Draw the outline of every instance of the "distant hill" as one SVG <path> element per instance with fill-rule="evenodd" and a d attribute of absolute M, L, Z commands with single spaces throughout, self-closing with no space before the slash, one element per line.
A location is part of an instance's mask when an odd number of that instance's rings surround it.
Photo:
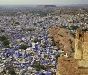
<path fill-rule="evenodd" d="M 58 6 L 55 5 L 37 5 L 37 7 L 49 8 L 53 8 Z"/>
<path fill-rule="evenodd" d="M 47 7 L 56 7 L 56 5 L 44 5 L 45 9 Z"/>

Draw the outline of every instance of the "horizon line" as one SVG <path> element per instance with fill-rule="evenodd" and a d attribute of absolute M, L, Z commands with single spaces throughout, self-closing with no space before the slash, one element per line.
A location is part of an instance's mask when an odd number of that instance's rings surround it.
<path fill-rule="evenodd" d="M 28 6 L 33 5 L 33 6 L 40 5 L 57 5 L 55 6 L 60 5 L 78 5 L 76 4 L 81 5 L 88 5 L 88 3 L 83 4 L 85 3 L 74 3 L 72 4 L 0 4 L 0 5 L 4 6 L 2 5 L 11 5 L 12 6 L 17 5 L 21 6 L 19 5 L 30 5 Z"/>

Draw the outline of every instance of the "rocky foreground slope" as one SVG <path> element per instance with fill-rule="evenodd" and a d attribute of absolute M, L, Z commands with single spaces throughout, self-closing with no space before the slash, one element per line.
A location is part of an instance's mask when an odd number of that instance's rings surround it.
<path fill-rule="evenodd" d="M 56 63 L 58 63 L 57 67 L 57 71 L 56 75 L 88 75 L 88 40 L 87 35 L 88 37 L 88 32 L 85 28 L 85 30 L 79 29 L 76 31 L 76 35 L 75 38 L 72 37 L 68 31 L 69 30 L 63 29 L 65 28 L 55 27 L 51 27 L 49 30 L 51 36 L 54 40 L 54 41 L 57 46 L 58 47 L 64 51 L 65 54 L 66 52 L 68 57 L 66 57 L 62 56 L 58 57 L 58 62 Z M 74 49 L 74 52 L 71 51 L 73 51 L 72 48 Z"/>
<path fill-rule="evenodd" d="M 71 55 L 74 51 L 74 38 L 69 31 L 68 29 L 67 31 L 67 29 L 55 26 L 51 27 L 50 27 L 48 31 L 49 31 L 50 35 L 53 39 L 53 40 L 58 48 L 61 48 L 59 49 L 64 51 L 64 54 L 66 54 L 67 52 L 68 56 L 72 56 Z"/>

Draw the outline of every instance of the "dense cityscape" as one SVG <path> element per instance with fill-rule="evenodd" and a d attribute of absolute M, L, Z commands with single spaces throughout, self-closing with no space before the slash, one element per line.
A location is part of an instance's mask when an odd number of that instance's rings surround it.
<path fill-rule="evenodd" d="M 60 7 L 52 5 L 41 5 L 37 6 L 33 6 L 35 7 L 29 6 L 31 7 L 25 6 L 27 7 L 5 7 L 1 6 L 0 9 L 0 75 L 56 75 L 57 56 L 58 57 L 64 52 L 61 48 L 57 47 L 53 39 L 50 35 L 49 32 L 49 28 L 54 27 L 59 27 L 63 28 L 68 29 L 70 33 L 74 36 L 76 29 L 82 27 L 83 29 L 88 27 L 88 9 L 85 5 L 85 7 L 78 6 L 78 7 L 71 6 L 73 7 L 64 7 L 66 6 Z"/>

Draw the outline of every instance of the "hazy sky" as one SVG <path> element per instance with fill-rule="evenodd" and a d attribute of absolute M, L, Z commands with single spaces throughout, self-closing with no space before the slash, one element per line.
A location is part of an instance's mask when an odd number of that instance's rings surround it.
<path fill-rule="evenodd" d="M 30 4 L 34 4 L 32 5 L 39 4 L 58 4 L 56 5 L 61 4 L 88 4 L 88 0 L 0 0 L 0 5 L 8 5 L 6 4 L 11 5 L 11 4 L 14 5 L 16 4 L 17 5 Z"/>

